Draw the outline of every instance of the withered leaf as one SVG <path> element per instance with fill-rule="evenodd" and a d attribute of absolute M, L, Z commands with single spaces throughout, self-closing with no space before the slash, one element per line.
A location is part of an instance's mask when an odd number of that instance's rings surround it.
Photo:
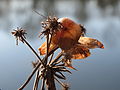
<path fill-rule="evenodd" d="M 68 72 L 72 74 L 70 71 L 65 68 L 65 65 L 63 68 L 59 67 L 53 68 L 54 72 Z"/>
<path fill-rule="evenodd" d="M 95 39 L 87 37 L 80 37 L 80 38 L 78 42 L 85 47 L 91 49 L 98 48 L 102 48 L 103 50 L 104 46 L 100 41 L 99 41 Z"/>
<path fill-rule="evenodd" d="M 90 52 L 88 48 L 85 47 L 80 45 L 81 44 L 76 44 L 74 47 L 69 50 L 65 51 L 66 53 L 70 55 L 71 59 L 83 59 L 89 56 L 90 56 Z"/>
<path fill-rule="evenodd" d="M 57 78 L 62 79 L 64 79 L 65 81 L 66 77 L 56 73 L 54 74 Z"/>
<path fill-rule="evenodd" d="M 56 72 L 58 73 L 66 79 L 65 75 L 61 72 Z"/>

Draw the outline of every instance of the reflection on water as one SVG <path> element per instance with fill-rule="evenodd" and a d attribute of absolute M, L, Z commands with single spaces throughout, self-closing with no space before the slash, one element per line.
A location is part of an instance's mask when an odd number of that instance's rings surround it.
<path fill-rule="evenodd" d="M 99 50 L 99 49 L 92 51 L 93 55 L 90 57 L 86 59 L 84 64 L 79 61 L 75 61 L 74 66 L 81 70 L 77 72 L 73 70 L 73 75 L 69 76 L 68 82 L 72 83 L 71 84 L 71 89 L 74 90 L 79 90 L 77 89 L 86 90 L 119 90 L 120 88 L 119 86 L 120 82 L 120 70 L 119 72 L 120 64 L 120 60 L 119 62 L 120 56 L 119 57 L 120 50 L 119 52 L 120 46 L 120 39 L 119 41 L 120 35 L 120 1 L 118 0 L 69 0 L 71 1 L 65 0 L 0 0 L 0 37 L 1 35 L 0 42 L 1 42 L 0 47 L 0 70 L 2 74 L 0 76 L 0 87 L 4 90 L 16 90 L 23 82 L 31 71 L 31 61 L 36 59 L 31 52 L 29 52 L 27 48 L 22 44 L 21 43 L 19 47 L 15 46 L 14 38 L 10 35 L 10 31 L 15 28 L 18 27 L 22 27 L 27 30 L 28 34 L 28 36 L 27 34 L 28 39 L 35 48 L 37 50 L 40 44 L 43 40 L 38 39 L 38 35 L 40 31 L 40 22 L 45 19 L 44 18 L 36 14 L 33 10 L 37 10 L 41 13 L 45 15 L 45 16 L 50 15 L 54 16 L 55 15 L 59 17 L 69 17 L 79 23 L 84 24 L 87 30 L 87 36 L 99 39 L 101 41 L 105 44 L 105 50 Z M 32 81 L 28 88 L 25 90 L 31 90 L 32 86 L 31 87 Z M 78 62 L 77 64 L 75 63 Z M 87 64 L 90 63 L 92 64 Z"/>

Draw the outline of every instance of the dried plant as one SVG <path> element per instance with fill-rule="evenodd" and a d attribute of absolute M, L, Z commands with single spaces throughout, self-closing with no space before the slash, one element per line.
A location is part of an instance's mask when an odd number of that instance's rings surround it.
<path fill-rule="evenodd" d="M 21 90 L 25 88 L 25 87 L 29 82 L 35 73 L 36 73 L 35 82 L 34 80 L 33 90 L 38 90 L 39 83 L 40 79 L 42 83 L 41 86 L 41 90 L 46 90 L 44 89 L 52 90 L 56 90 L 55 81 L 57 81 L 63 88 L 63 90 L 68 90 L 70 86 L 60 81 L 60 79 L 66 80 L 66 75 L 65 77 L 64 72 L 67 72 L 71 74 L 70 70 L 67 69 L 69 68 L 77 70 L 72 66 L 72 60 L 75 59 L 82 59 L 87 57 L 90 56 L 90 52 L 89 49 L 96 48 L 104 48 L 102 43 L 95 39 L 84 37 L 84 35 L 86 31 L 84 27 L 83 26 L 76 23 L 68 18 L 61 18 L 59 19 L 55 17 L 51 18 L 52 17 L 48 17 L 43 23 L 42 21 L 42 27 L 43 29 L 40 35 L 40 36 L 42 35 L 46 37 L 46 40 L 39 48 L 40 55 L 46 55 L 41 59 L 40 57 L 27 41 L 25 37 L 26 32 L 22 28 L 18 28 L 11 33 L 16 37 L 17 43 L 18 45 L 18 40 L 22 41 L 24 43 L 31 49 L 38 59 L 37 61 L 33 62 L 32 63 L 34 68 L 32 72 L 28 78 L 25 82 L 18 90 Z M 54 59 L 53 57 L 56 50 L 58 50 L 59 47 L 61 50 L 61 51 Z"/>

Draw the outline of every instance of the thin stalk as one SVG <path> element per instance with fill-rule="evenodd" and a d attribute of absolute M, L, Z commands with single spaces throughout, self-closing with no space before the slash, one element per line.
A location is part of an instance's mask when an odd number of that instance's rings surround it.
<path fill-rule="evenodd" d="M 51 62 L 52 66 L 63 54 L 63 52 L 60 52 L 58 56 L 53 60 Z"/>
<path fill-rule="evenodd" d="M 52 38 L 53 34 L 52 32 L 49 43 L 49 48 L 52 40 Z"/>
<path fill-rule="evenodd" d="M 54 54 L 53 52 L 50 58 L 49 64 L 50 64 L 54 55 Z"/>
<path fill-rule="evenodd" d="M 48 57 L 58 49 L 58 47 L 55 48 L 48 53 Z M 44 63 L 47 57 L 47 55 L 43 58 L 43 61 Z"/>
<path fill-rule="evenodd" d="M 32 51 L 40 61 L 43 66 L 45 67 L 45 66 L 41 59 L 37 53 L 27 41 L 22 37 L 21 37 L 25 43 Z"/>
<path fill-rule="evenodd" d="M 59 60 L 53 64 L 53 66 L 57 64 L 58 64 L 64 60 L 62 59 Z"/>
<path fill-rule="evenodd" d="M 57 47 L 55 48 L 48 53 L 48 57 L 49 56 L 53 53 L 59 48 Z"/>
<path fill-rule="evenodd" d="M 41 90 L 45 90 L 44 86 L 45 84 L 45 78 L 43 78 L 41 86 Z"/>
<path fill-rule="evenodd" d="M 49 37 L 49 33 L 47 36 L 47 53 L 44 60 L 45 60 L 45 64 L 47 64 L 48 58 L 50 55 L 54 53 L 54 51 L 58 49 L 58 47 L 57 47 L 51 51 L 49 52 L 50 45 L 52 40 L 52 36 L 53 34 L 52 32 L 50 39 Z"/>
<path fill-rule="evenodd" d="M 61 81 L 56 78 L 54 78 L 58 83 L 64 87 L 66 86 L 61 82 Z"/>
<path fill-rule="evenodd" d="M 49 48 L 52 40 L 52 37 L 53 33 L 52 32 L 49 43 Z M 53 57 L 54 53 L 55 52 L 53 52 L 49 62 L 50 63 Z"/>
<path fill-rule="evenodd" d="M 35 10 L 32 10 L 35 12 L 39 15 L 47 19 L 48 18 Z"/>
<path fill-rule="evenodd" d="M 50 35 L 48 32 L 47 37 L 47 53 L 46 57 L 47 55 L 45 64 L 47 64 L 48 59 L 49 55 L 49 50 L 52 38 L 53 33 L 52 32 L 51 37 L 49 37 Z"/>
<path fill-rule="evenodd" d="M 29 82 L 35 73 L 38 69 L 40 67 L 41 63 L 39 61 L 38 65 L 37 65 L 29 76 L 28 78 L 24 83 L 18 90 L 23 90 L 25 87 Z"/>
<path fill-rule="evenodd" d="M 47 53 L 45 63 L 46 66 L 47 64 L 48 58 L 49 48 L 49 44 L 50 46 L 49 41 L 49 34 L 47 34 Z"/>
<path fill-rule="evenodd" d="M 39 77 L 39 70 L 37 70 L 35 79 L 33 87 L 33 90 L 38 90 Z"/>

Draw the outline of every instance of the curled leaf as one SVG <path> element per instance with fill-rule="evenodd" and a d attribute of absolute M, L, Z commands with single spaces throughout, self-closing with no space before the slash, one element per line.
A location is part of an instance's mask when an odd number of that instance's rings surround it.
<path fill-rule="evenodd" d="M 79 41 L 78 42 L 85 47 L 91 49 L 97 48 L 101 48 L 104 49 L 104 45 L 99 41 L 95 39 L 86 37 L 80 37 Z"/>

